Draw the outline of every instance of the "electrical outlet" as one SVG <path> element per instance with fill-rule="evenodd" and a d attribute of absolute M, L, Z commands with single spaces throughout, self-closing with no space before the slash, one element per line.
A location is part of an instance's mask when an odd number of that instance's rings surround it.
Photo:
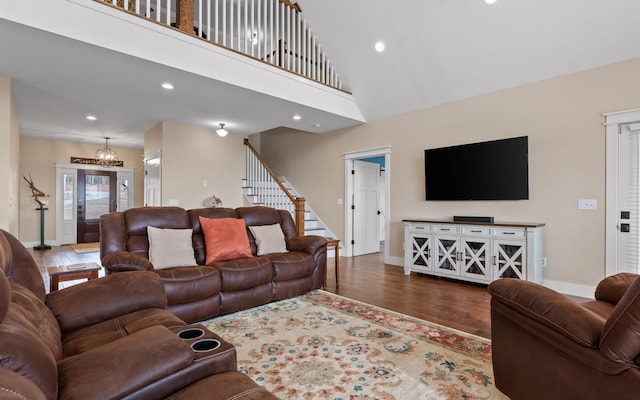
<path fill-rule="evenodd" d="M 547 259 L 546 257 L 542 257 L 541 262 L 541 266 L 544 268 L 548 267 L 547 266 Z"/>
<path fill-rule="evenodd" d="M 597 208 L 597 201 L 594 199 L 582 199 L 578 200 L 578 209 L 581 210 L 596 210 Z"/>

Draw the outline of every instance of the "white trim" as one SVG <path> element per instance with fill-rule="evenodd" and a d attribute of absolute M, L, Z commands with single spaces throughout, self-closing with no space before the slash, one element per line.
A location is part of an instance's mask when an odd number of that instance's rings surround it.
<path fill-rule="evenodd" d="M 352 167 L 352 161 L 356 159 L 384 155 L 385 159 L 385 173 L 386 177 L 385 182 L 385 227 L 384 262 L 388 264 L 389 256 L 390 208 L 390 198 L 391 166 L 390 158 L 391 146 L 380 147 L 343 153 L 344 159 L 344 170 L 345 194 L 343 202 L 344 206 L 344 243 L 343 248 L 345 257 L 351 257 L 353 253 L 351 244 L 352 238 L 351 200 L 353 195 L 353 180 L 350 172 Z"/>
<path fill-rule="evenodd" d="M 563 294 L 587 298 L 590 299 L 594 299 L 595 288 L 594 286 L 578 284 L 556 281 L 545 280 L 542 284 L 543 286 Z"/>
<path fill-rule="evenodd" d="M 640 118 L 640 109 L 603 114 L 606 118 L 605 124 L 606 146 L 606 172 L 605 223 L 605 277 L 618 273 L 617 262 L 617 251 L 618 245 L 617 241 L 618 201 L 618 193 L 619 189 L 618 180 L 618 151 L 619 125 L 624 123 L 637 122 Z"/>
<path fill-rule="evenodd" d="M 404 266 L 404 259 L 401 257 L 390 256 L 386 256 L 385 259 L 385 264 L 401 267 L 403 268 Z"/>

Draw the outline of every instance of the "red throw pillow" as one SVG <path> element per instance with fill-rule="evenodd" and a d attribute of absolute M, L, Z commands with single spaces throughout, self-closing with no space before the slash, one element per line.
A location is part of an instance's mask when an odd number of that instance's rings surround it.
<path fill-rule="evenodd" d="M 212 219 L 199 216 L 200 223 L 204 236 L 206 252 L 206 265 L 218 261 L 252 257 L 246 229 L 246 225 L 243 219 L 231 218 L 226 218 Z"/>

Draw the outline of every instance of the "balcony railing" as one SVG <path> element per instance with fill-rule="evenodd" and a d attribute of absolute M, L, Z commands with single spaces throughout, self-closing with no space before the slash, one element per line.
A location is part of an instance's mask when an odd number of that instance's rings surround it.
<path fill-rule="evenodd" d="M 103 3 L 110 4 L 123 10 L 180 30 L 216 44 L 340 90 L 344 90 L 342 82 L 309 26 L 298 5 L 287 0 L 94 0 Z"/>

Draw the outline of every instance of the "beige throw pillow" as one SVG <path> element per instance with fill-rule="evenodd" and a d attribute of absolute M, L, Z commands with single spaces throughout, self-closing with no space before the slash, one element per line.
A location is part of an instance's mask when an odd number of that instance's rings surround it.
<path fill-rule="evenodd" d="M 197 266 L 194 254 L 192 242 L 192 229 L 163 229 L 149 226 L 147 227 L 149 242 L 149 259 L 156 269 L 160 269 L 179 266 Z"/>
<path fill-rule="evenodd" d="M 287 252 L 285 237 L 279 224 L 272 224 L 274 225 L 250 226 L 249 228 L 254 236 L 257 248 L 257 254 L 258 256 L 266 254 Z"/>

